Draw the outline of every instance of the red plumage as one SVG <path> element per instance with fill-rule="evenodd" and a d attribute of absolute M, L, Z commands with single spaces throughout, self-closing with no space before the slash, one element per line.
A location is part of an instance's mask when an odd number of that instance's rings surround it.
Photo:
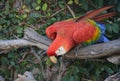
<path fill-rule="evenodd" d="M 79 18 L 75 21 L 74 19 L 65 20 L 58 22 L 55 23 L 47 28 L 46 31 L 47 36 L 51 39 L 54 40 L 52 44 L 49 47 L 47 51 L 47 55 L 49 56 L 53 56 L 62 55 L 66 53 L 72 48 L 78 44 L 82 43 L 86 41 L 88 42 L 92 42 L 93 40 L 97 40 L 97 36 L 100 37 L 100 35 L 99 35 L 102 31 L 98 28 L 96 27 L 96 23 L 92 20 L 87 18 L 91 18 L 95 20 L 95 19 L 97 20 L 101 20 L 105 18 L 107 18 L 111 16 L 113 16 L 117 13 L 113 12 L 110 15 L 109 13 L 101 16 L 93 17 L 95 16 L 101 12 L 108 9 L 114 7 L 112 6 L 107 6 L 91 12 L 87 14 L 86 15 Z"/>

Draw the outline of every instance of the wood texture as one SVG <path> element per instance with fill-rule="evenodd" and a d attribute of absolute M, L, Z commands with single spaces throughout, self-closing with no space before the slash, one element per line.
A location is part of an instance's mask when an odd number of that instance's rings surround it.
<path fill-rule="evenodd" d="M 78 49 L 77 54 L 75 54 L 74 50 L 72 50 L 67 54 L 65 56 L 66 58 L 75 59 L 77 58 L 80 59 L 95 58 L 107 56 L 113 55 L 117 53 L 120 54 L 119 51 L 120 53 L 120 39 L 116 39 L 118 40 L 114 40 L 107 43 L 102 43 L 88 46 L 84 47 Z"/>
<path fill-rule="evenodd" d="M 84 47 L 77 48 L 77 51 L 75 48 L 71 50 L 71 51 L 64 55 L 65 58 L 70 59 L 81 59 L 96 58 L 106 57 L 113 56 L 117 54 L 117 56 L 120 56 L 120 39 L 116 39 L 118 40 L 115 40 L 105 43 L 96 44 Z M 52 42 L 51 40 L 44 36 L 39 35 L 39 34 L 32 29 L 31 28 L 27 28 L 26 30 L 25 28 L 24 37 L 22 39 L 8 40 L 1 40 L 0 43 L 0 50 L 7 50 L 15 48 L 19 48 L 25 46 L 35 46 L 41 49 L 46 51 L 47 50 L 49 46 Z M 119 60 L 120 58 L 117 57 L 116 59 L 114 56 L 114 62 L 113 62 L 113 58 L 111 57 L 112 58 L 108 58 L 109 63 L 110 62 L 120 64 Z"/>

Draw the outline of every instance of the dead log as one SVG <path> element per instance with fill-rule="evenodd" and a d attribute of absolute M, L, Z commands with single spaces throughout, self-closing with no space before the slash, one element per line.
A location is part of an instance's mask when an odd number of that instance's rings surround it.
<path fill-rule="evenodd" d="M 119 65 L 120 63 L 120 54 L 118 55 L 119 54 L 115 55 L 114 55 L 107 58 L 108 61 L 114 64 L 115 64 Z"/>
<path fill-rule="evenodd" d="M 105 80 L 106 81 L 120 81 L 120 72 L 119 72 L 115 74 L 107 77 Z"/>
<path fill-rule="evenodd" d="M 34 78 L 32 73 L 27 71 L 23 74 L 24 75 L 18 74 L 18 78 L 15 80 L 13 81 L 36 81 Z"/>
<path fill-rule="evenodd" d="M 0 81 L 5 81 L 3 77 L 1 75 L 0 77 Z"/>

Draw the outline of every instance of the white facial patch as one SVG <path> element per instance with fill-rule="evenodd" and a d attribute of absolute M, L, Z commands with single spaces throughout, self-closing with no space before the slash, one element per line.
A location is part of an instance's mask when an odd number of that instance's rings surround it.
<path fill-rule="evenodd" d="M 64 48 L 64 46 L 63 48 L 62 46 L 58 48 L 55 52 L 57 56 L 62 55 L 63 55 L 67 52 Z"/>

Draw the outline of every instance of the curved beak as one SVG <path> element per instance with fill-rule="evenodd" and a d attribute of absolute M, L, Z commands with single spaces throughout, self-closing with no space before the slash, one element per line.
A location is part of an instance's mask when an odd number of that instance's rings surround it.
<path fill-rule="evenodd" d="M 55 56 L 51 56 L 49 57 L 50 59 L 53 63 L 57 63 L 57 58 Z"/>

